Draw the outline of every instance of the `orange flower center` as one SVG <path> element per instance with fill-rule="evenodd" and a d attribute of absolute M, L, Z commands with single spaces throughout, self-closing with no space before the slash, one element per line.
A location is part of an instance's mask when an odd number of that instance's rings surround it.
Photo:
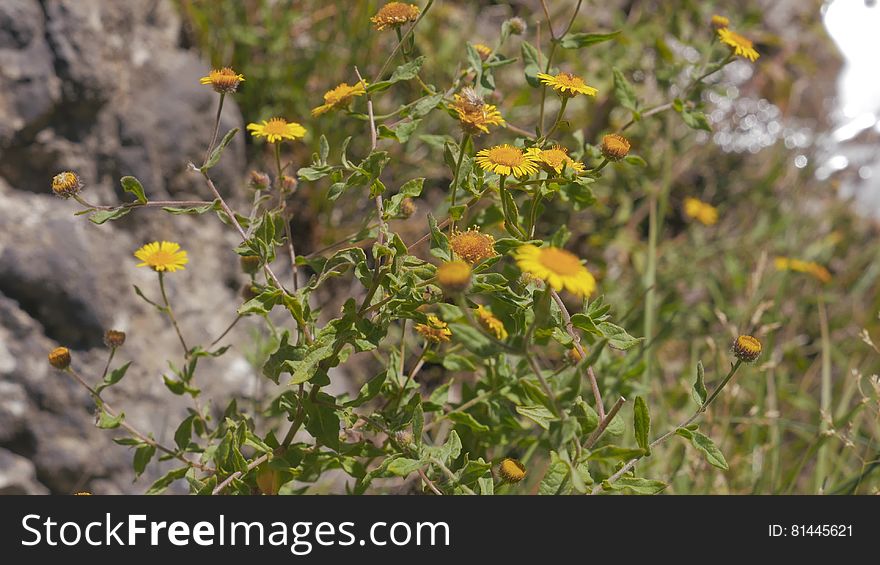
<path fill-rule="evenodd" d="M 264 130 L 267 135 L 275 135 L 282 136 L 286 134 L 287 130 L 287 123 L 285 119 L 281 118 L 272 118 L 265 123 Z"/>
<path fill-rule="evenodd" d="M 502 146 L 494 148 L 490 151 L 488 156 L 491 161 L 497 164 L 512 167 L 517 167 L 521 165 L 526 161 L 521 150 L 512 146 Z"/>

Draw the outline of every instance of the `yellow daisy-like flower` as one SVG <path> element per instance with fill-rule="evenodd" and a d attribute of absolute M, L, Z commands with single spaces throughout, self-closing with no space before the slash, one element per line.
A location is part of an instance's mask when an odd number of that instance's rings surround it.
<path fill-rule="evenodd" d="M 733 346 L 733 350 L 735 357 L 747 363 L 755 361 L 760 355 L 762 351 L 762 344 L 758 339 L 750 335 L 740 335 L 735 340 Z"/>
<path fill-rule="evenodd" d="M 579 258 L 573 254 L 563 249 L 552 247 L 541 248 L 528 244 L 519 247 L 515 252 L 515 256 L 518 267 L 524 272 L 543 280 L 554 289 L 558 291 L 566 289 L 573 294 L 582 297 L 586 297 L 593 293 L 596 287 L 596 282 L 593 276 L 582 264 Z"/>
<path fill-rule="evenodd" d="M 731 47 L 735 54 L 751 61 L 757 60 L 760 56 L 753 46 L 753 42 L 747 38 L 737 33 L 726 28 L 721 28 L 716 31 L 721 42 Z"/>
<path fill-rule="evenodd" d="M 519 148 L 508 144 L 504 144 L 479 151 L 476 157 L 476 161 L 484 170 L 501 175 L 512 175 L 516 177 L 527 176 L 538 172 L 538 157 Z"/>
<path fill-rule="evenodd" d="M 718 211 L 715 207 L 698 199 L 689 197 L 684 200 L 684 211 L 685 215 L 700 222 L 705 225 L 710 226 L 716 224 L 718 220 Z"/>
<path fill-rule="evenodd" d="M 475 311 L 479 324 L 488 332 L 492 334 L 499 340 L 505 340 L 509 336 L 504 325 L 498 318 L 494 316 L 492 312 L 481 305 L 479 305 Z"/>
<path fill-rule="evenodd" d="M 415 331 L 427 340 L 435 343 L 448 342 L 452 334 L 451 330 L 448 328 L 448 324 L 439 319 L 436 315 L 431 314 L 427 316 L 427 324 L 420 323 L 415 325 Z"/>
<path fill-rule="evenodd" d="M 724 16 L 716 14 L 712 16 L 710 22 L 712 27 L 716 29 L 727 28 L 730 22 L 728 18 Z"/>
<path fill-rule="evenodd" d="M 458 118 L 464 131 L 472 135 L 477 135 L 490 132 L 489 126 L 500 126 L 504 124 L 504 120 L 496 106 L 485 103 L 481 97 L 470 87 L 465 87 L 460 94 L 454 94 L 454 100 L 450 107 L 458 114 Z"/>
<path fill-rule="evenodd" d="M 292 122 L 288 123 L 285 119 L 276 117 L 269 120 L 265 120 L 261 123 L 251 123 L 247 125 L 247 130 L 252 132 L 252 136 L 266 138 L 268 142 L 273 143 L 281 142 L 286 139 L 291 140 L 304 137 L 306 131 L 304 127 L 297 123 Z"/>
<path fill-rule="evenodd" d="M 476 228 L 473 227 L 464 232 L 455 231 L 449 240 L 450 246 L 456 256 L 469 263 L 473 264 L 495 256 L 497 255 L 494 246 L 495 240 L 491 235 L 482 233 Z"/>
<path fill-rule="evenodd" d="M 548 172 L 554 172 L 561 175 L 566 166 L 578 173 L 582 173 L 585 169 L 583 163 L 571 159 L 568 155 L 568 150 L 562 146 L 556 145 L 551 148 L 544 150 L 534 147 L 527 150 L 538 157 L 541 163 Z"/>
<path fill-rule="evenodd" d="M 312 116 L 319 116 L 331 110 L 346 107 L 354 97 L 362 96 L 366 93 L 365 88 L 366 82 L 359 82 L 352 86 L 344 82 L 323 94 L 324 104 L 311 110 Z"/>
<path fill-rule="evenodd" d="M 826 283 L 830 282 L 832 277 L 831 273 L 823 266 L 811 261 L 805 261 L 798 259 L 783 257 L 775 257 L 774 263 L 777 270 L 782 271 L 791 271 L 809 274 L 821 282 Z"/>
<path fill-rule="evenodd" d="M 137 267 L 149 267 L 158 272 L 174 272 L 178 270 L 183 270 L 188 262 L 187 252 L 180 249 L 179 243 L 164 241 L 160 242 L 156 241 L 145 245 L 135 252 L 134 256 L 142 261 Z"/>
<path fill-rule="evenodd" d="M 565 72 L 560 72 L 556 76 L 538 72 L 537 77 L 541 83 L 551 87 L 561 96 L 568 97 L 573 97 L 579 94 L 595 96 L 599 90 L 595 88 L 587 85 L 581 77 Z"/>
<path fill-rule="evenodd" d="M 471 278 L 471 268 L 469 264 L 460 260 L 455 260 L 442 263 L 437 269 L 436 276 L 441 287 L 450 292 L 459 292 L 467 289 L 470 284 Z"/>
<path fill-rule="evenodd" d="M 484 44 L 481 43 L 477 43 L 472 45 L 479 55 L 481 59 L 485 61 L 488 57 L 492 54 L 493 50 L 492 48 Z"/>
<path fill-rule="evenodd" d="M 380 31 L 390 28 L 396 28 L 408 22 L 413 22 L 417 20 L 421 11 L 418 6 L 401 2 L 389 2 L 380 9 L 370 20 L 374 24 L 376 31 Z"/>
<path fill-rule="evenodd" d="M 215 92 L 223 94 L 228 94 L 236 91 L 240 83 L 245 81 L 244 75 L 236 73 L 231 67 L 226 67 L 221 69 L 215 69 L 210 71 L 209 75 L 201 78 L 200 83 L 204 85 L 211 85 Z"/>
<path fill-rule="evenodd" d="M 51 187 L 55 195 L 64 198 L 68 198 L 79 193 L 83 186 L 83 184 L 77 174 L 71 171 L 65 171 L 53 176 Z"/>

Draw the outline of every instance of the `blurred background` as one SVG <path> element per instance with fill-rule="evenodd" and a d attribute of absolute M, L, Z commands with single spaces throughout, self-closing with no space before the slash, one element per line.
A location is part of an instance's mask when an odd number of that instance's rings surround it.
<path fill-rule="evenodd" d="M 877 239 L 880 210 L 880 86 L 875 57 L 880 47 L 880 8 L 874 0 L 586 1 L 572 31 L 623 31 L 618 40 L 581 51 L 566 51 L 558 65 L 584 76 L 601 91 L 596 100 L 572 105 L 560 137 L 577 157 L 630 118 L 613 100 L 611 66 L 624 71 L 645 107 L 669 102 L 687 84 L 713 35 L 708 23 L 713 13 L 728 16 L 734 29 L 752 38 L 761 56 L 755 64 L 739 59 L 711 78 L 702 98 L 712 131 L 691 131 L 672 111 L 644 120 L 626 131 L 645 166 L 616 165 L 593 187 L 598 203 L 583 211 L 558 201 L 548 207 L 544 237 L 564 223 L 574 233 L 569 247 L 587 259 L 616 318 L 632 335 L 648 337 L 642 347 L 624 354 L 604 354 L 596 368 L 606 388 L 625 395 L 647 394 L 656 431 L 679 420 L 687 411 L 696 362 L 701 359 L 711 380 L 724 372 L 732 336 L 751 332 L 764 342 L 765 355 L 740 375 L 706 419 L 703 429 L 726 454 L 731 471 L 719 473 L 682 444 L 667 445 L 650 461 L 652 475 L 670 481 L 669 493 L 876 493 L 880 485 L 879 353 L 871 338 L 880 340 Z M 57 344 L 69 346 L 82 373 L 97 378 L 106 360 L 103 330 L 120 328 L 130 336 L 117 358 L 134 362 L 125 381 L 107 394 L 141 428 L 167 439 L 186 408 L 161 383 L 177 339 L 158 315 L 133 295 L 132 284 L 155 293 L 154 274 L 134 267 L 133 251 L 147 241 L 172 239 L 190 252 L 190 266 L 169 279 L 169 291 L 184 333 L 207 344 L 234 320 L 245 276 L 239 272 L 235 234 L 212 217 L 174 216 L 146 209 L 100 227 L 73 216 L 76 207 L 49 194 L 52 175 L 74 169 L 85 181 L 88 200 L 108 204 L 125 198 L 117 179 L 137 175 L 152 199 L 207 199 L 204 187 L 185 167 L 204 154 L 216 109 L 216 95 L 197 81 L 211 68 L 230 65 L 248 78 L 223 112 L 223 129 L 279 115 L 304 124 L 310 134 L 284 157 L 306 167 L 324 134 L 335 157 L 345 137 L 354 136 L 349 154 L 362 154 L 369 146 L 363 121 L 337 113 L 311 118 L 326 89 L 355 80 L 354 67 L 371 77 L 394 47 L 394 33 L 375 33 L 368 20 L 384 2 L 371 0 L 3 0 L 0 8 L 0 493 L 142 492 L 164 468 L 154 465 L 134 484 L 129 453 L 93 424 L 91 398 L 48 366 L 45 354 Z M 524 37 L 511 37 L 498 52 L 520 58 L 520 40 L 547 48 L 546 18 L 538 0 L 468 1 L 438 0 L 416 32 L 416 49 L 427 56 L 423 80 L 447 89 L 466 62 L 465 42 L 496 45 L 502 22 L 517 15 L 529 24 Z M 409 242 L 425 233 L 427 212 L 442 215 L 450 174 L 442 158 L 442 135 L 457 135 L 453 121 L 438 111 L 425 118 L 404 146 L 394 145 L 385 185 L 394 186 L 417 175 L 429 178 L 415 215 L 391 226 Z M 220 411 L 232 396 L 248 406 L 279 392 L 258 376 L 266 345 L 256 325 L 244 320 L 228 335 L 229 353 L 206 363 L 199 376 L 205 402 Z M 326 180 L 301 184 L 293 198 L 293 228 L 300 254 L 314 253 L 360 229 L 373 203 L 354 193 L 328 203 Z M 266 146 L 239 134 L 213 175 L 222 193 L 244 209 L 248 201 L 247 172 L 272 167 Z M 511 124 L 532 131 L 537 117 L 537 91 L 526 85 L 519 62 L 497 69 L 493 101 Z M 372 359 L 357 359 L 333 375 L 336 390 L 356 390 L 375 370 Z M 692 196 L 718 207 L 718 223 L 704 226 L 685 216 L 682 202 Z M 400 83 L 376 101 L 380 115 L 420 96 L 417 86 Z M 650 194 L 661 198 L 656 270 L 647 262 Z M 327 313 L 337 311 L 339 297 L 360 291 L 343 278 L 319 300 Z M 779 257 L 808 261 L 827 269 L 827 275 L 780 268 Z M 576 0 L 547 1 L 557 27 L 567 18 Z M 440 366 L 423 370 L 426 388 L 449 376 Z M 481 147 L 512 140 L 514 134 L 501 130 L 479 141 Z M 341 483 L 330 479 L 313 492 L 340 491 Z"/>

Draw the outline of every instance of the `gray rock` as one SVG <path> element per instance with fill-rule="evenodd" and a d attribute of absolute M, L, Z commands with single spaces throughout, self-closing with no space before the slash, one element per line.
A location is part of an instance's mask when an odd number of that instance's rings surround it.
<path fill-rule="evenodd" d="M 17 455 L 5 449 L 0 448 L 0 495 L 29 494 L 48 494 L 48 489 L 36 480 L 34 465 L 27 459 Z"/>

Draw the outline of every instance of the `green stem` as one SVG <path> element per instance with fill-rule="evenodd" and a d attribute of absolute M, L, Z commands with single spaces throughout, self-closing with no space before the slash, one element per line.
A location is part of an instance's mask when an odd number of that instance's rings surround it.
<path fill-rule="evenodd" d="M 170 320 L 182 346 L 185 358 L 189 359 L 189 349 L 184 339 L 167 296 L 164 281 L 164 272 L 158 271 L 160 290 L 164 305 L 164 309 Z"/>
<path fill-rule="evenodd" d="M 209 157 L 216 141 L 218 135 L 221 116 L 223 106 L 225 98 L 225 93 L 221 93 L 220 96 L 218 107 L 215 119 L 215 122 L 211 139 L 205 156 L 204 163 L 207 163 Z"/>
<path fill-rule="evenodd" d="M 456 203 L 459 176 L 464 156 L 466 146 L 470 139 L 470 134 L 463 132 L 451 186 L 450 222 L 449 226 L 450 236 L 454 233 L 456 225 L 456 221 L 452 215 L 453 213 L 452 209 L 455 207 Z"/>
<path fill-rule="evenodd" d="M 818 304 L 821 338 L 821 376 L 820 399 L 820 435 L 827 433 L 830 428 L 832 395 L 831 368 L 831 345 L 828 325 L 827 312 L 824 301 L 820 295 Z M 818 451 L 814 480 L 814 489 L 816 494 L 821 494 L 829 472 L 829 451 L 830 447 L 827 442 L 822 444 Z"/>
<path fill-rule="evenodd" d="M 563 116 L 569 99 L 567 96 L 561 97 L 561 103 L 555 120 L 553 125 L 549 131 L 538 140 L 537 145 L 540 146 L 554 133 L 562 121 Z"/>

